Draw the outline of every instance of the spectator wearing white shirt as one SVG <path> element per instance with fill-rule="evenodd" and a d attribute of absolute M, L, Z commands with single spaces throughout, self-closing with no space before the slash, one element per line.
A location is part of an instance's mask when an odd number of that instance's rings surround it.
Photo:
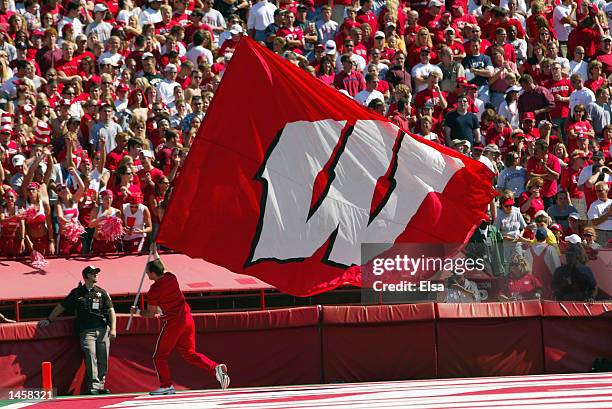
<path fill-rule="evenodd" d="M 219 35 L 226 30 L 226 23 L 224 18 L 222 14 L 217 10 L 213 8 L 214 0 L 204 0 L 202 10 L 203 15 L 202 22 L 210 26 L 216 36 L 213 41 L 216 48 L 219 44 Z"/>
<path fill-rule="evenodd" d="M 594 94 L 591 90 L 584 86 L 583 78 L 578 74 L 574 74 L 570 77 L 570 81 L 574 89 L 574 90 L 570 96 L 569 105 L 570 112 L 573 112 L 574 107 L 578 104 L 582 104 L 586 107 L 587 106 L 596 99 Z"/>
<path fill-rule="evenodd" d="M 555 7 L 553 13 L 553 27 L 557 35 L 557 38 L 563 49 L 564 55 L 567 55 L 567 47 L 566 47 L 569 35 L 577 23 L 575 19 L 576 5 L 572 0 L 562 0 L 562 3 Z"/>
<path fill-rule="evenodd" d="M 176 82 L 178 70 L 175 64 L 169 63 L 164 69 L 165 79 L 159 82 L 157 86 L 157 90 L 160 96 L 162 102 L 167 105 L 174 102 L 174 88 L 181 85 Z"/>
<path fill-rule="evenodd" d="M 422 47 L 420 51 L 420 62 L 413 67 L 411 71 L 411 75 L 415 83 L 416 87 L 415 92 L 417 93 L 427 88 L 427 79 L 433 71 L 437 72 L 441 75 L 438 77 L 442 78 L 443 74 L 440 68 L 436 65 L 430 63 L 430 49 L 426 47 Z"/>
<path fill-rule="evenodd" d="M 358 72 L 363 72 L 366 66 L 366 60 L 362 56 L 358 55 L 353 52 L 354 48 L 354 42 L 351 38 L 347 38 L 344 42 L 345 55 L 348 55 L 353 64 Z M 342 55 L 338 54 L 336 60 L 336 71 L 338 72 L 342 71 L 342 67 L 341 56 Z M 326 48 L 327 50 L 327 43 Z"/>
<path fill-rule="evenodd" d="M 144 9 L 141 13 L 139 17 L 139 22 L 141 26 L 148 24 L 155 24 L 160 22 L 163 20 L 161 15 L 160 8 L 162 4 L 162 0 L 148 0 L 148 7 Z"/>
<path fill-rule="evenodd" d="M 113 66 L 119 66 L 123 65 L 123 56 L 119 52 L 121 45 L 121 39 L 117 36 L 111 36 L 107 44 L 108 50 L 100 55 L 99 60 L 107 59 L 111 60 Z"/>
<path fill-rule="evenodd" d="M 58 26 L 58 33 L 63 33 L 63 27 L 67 24 L 71 24 L 73 28 L 75 36 L 83 33 L 83 25 L 79 17 L 79 13 L 81 6 L 79 3 L 69 2 L 66 8 L 67 14 L 59 21 Z"/>
<path fill-rule="evenodd" d="M 574 54 L 573 58 L 570 62 L 570 70 L 569 75 L 571 76 L 574 74 L 579 74 L 581 78 L 588 78 L 588 62 L 584 62 L 585 49 L 581 46 L 577 46 L 574 50 Z"/>
<path fill-rule="evenodd" d="M 377 99 L 383 102 L 385 100 L 384 96 L 381 92 L 376 89 L 380 81 L 377 75 L 371 73 L 367 73 L 365 77 L 366 85 L 366 89 L 361 91 L 355 96 L 355 100 L 361 104 L 361 105 L 368 106 L 372 100 Z"/>
<path fill-rule="evenodd" d="M 612 238 L 612 199 L 608 198 L 609 187 L 607 182 L 600 181 L 595 184 L 595 191 L 598 199 L 592 203 L 587 213 L 589 221 L 594 225 L 597 233 L 597 241 L 602 247 L 606 247 Z"/>
<path fill-rule="evenodd" d="M 199 60 L 201 59 L 205 60 L 207 64 L 211 66 L 213 63 L 213 56 L 211 51 L 207 48 L 203 47 L 202 43 L 203 44 L 205 40 L 205 36 L 204 31 L 200 30 L 194 34 L 193 38 L 193 42 L 191 47 L 185 56 L 186 58 L 197 66 L 199 64 Z"/>
<path fill-rule="evenodd" d="M 250 9 L 249 16 L 247 23 L 247 27 L 251 32 L 252 37 L 257 41 L 266 41 L 265 31 L 266 27 L 274 22 L 274 11 L 277 9 L 275 5 L 265 0 L 260 0 Z"/>
<path fill-rule="evenodd" d="M 324 5 L 321 9 L 321 19 L 316 22 L 316 27 L 318 38 L 319 44 L 325 44 L 327 41 L 335 39 L 338 29 L 339 25 L 336 21 L 332 20 L 332 8 L 328 5 Z"/>
<path fill-rule="evenodd" d="M 108 12 L 107 6 L 102 3 L 97 3 L 94 8 L 94 21 L 89 24 L 85 30 L 85 34 L 89 37 L 90 33 L 95 33 L 98 40 L 104 43 L 108 41 L 111 35 L 112 26 L 109 22 L 104 21 L 107 16 Z"/>

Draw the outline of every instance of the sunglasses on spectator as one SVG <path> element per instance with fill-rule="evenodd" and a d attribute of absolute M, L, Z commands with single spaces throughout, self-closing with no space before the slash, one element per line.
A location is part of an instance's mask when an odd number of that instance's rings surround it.
<path fill-rule="evenodd" d="M 535 188 L 540 189 L 544 186 L 542 185 L 533 185 L 532 188 Z"/>

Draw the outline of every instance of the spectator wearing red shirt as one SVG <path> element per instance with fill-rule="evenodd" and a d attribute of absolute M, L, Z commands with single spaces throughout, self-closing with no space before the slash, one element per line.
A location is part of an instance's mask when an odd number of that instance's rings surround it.
<path fill-rule="evenodd" d="M 466 55 L 464 47 L 460 39 L 455 36 L 456 32 L 453 27 L 449 27 L 444 30 L 443 34 L 443 38 L 441 42 L 445 44 L 451 51 L 454 60 L 460 63 Z"/>
<path fill-rule="evenodd" d="M 535 115 L 531 112 L 527 112 L 522 115 L 521 120 L 521 129 L 523 132 L 525 140 L 528 142 L 539 139 L 540 137 L 539 129 L 535 127 Z"/>
<path fill-rule="evenodd" d="M 587 117 L 586 108 L 583 104 L 577 104 L 573 110 L 573 114 L 566 123 L 567 147 L 570 154 L 576 149 L 578 149 L 578 138 L 583 137 L 590 139 L 594 138 L 595 132 Z"/>
<path fill-rule="evenodd" d="M 486 51 L 491 45 L 490 41 L 486 38 L 481 37 L 482 33 L 482 29 L 477 25 L 471 27 L 471 29 L 466 32 L 470 35 L 465 35 L 463 46 L 466 52 L 466 56 L 472 55 L 470 41 L 475 38 L 480 39 L 480 54 L 485 54 Z"/>
<path fill-rule="evenodd" d="M 140 160 L 142 167 L 137 173 L 138 178 L 143 181 L 142 189 L 144 196 L 144 203 L 148 203 L 149 196 L 154 193 L 153 191 L 156 183 L 164 177 L 164 173 L 160 169 L 153 166 L 153 162 L 155 159 L 154 153 L 149 150 L 142 150 L 140 153 Z"/>
<path fill-rule="evenodd" d="M 128 197 L 134 194 L 141 194 L 142 192 L 140 188 L 139 183 L 134 171 L 133 166 L 129 165 L 120 165 L 115 174 L 115 181 L 109 180 L 110 189 L 114 192 L 113 203 L 112 201 L 113 207 L 122 208 L 123 204 L 127 203 Z"/>
<path fill-rule="evenodd" d="M 8 0 L 3 0 L 1 1 L 0 2 L 0 22 L 3 26 L 8 27 L 9 25 L 9 20 L 11 16 L 15 14 L 15 12 L 9 9 L 10 3 Z"/>
<path fill-rule="evenodd" d="M 554 198 L 557 192 L 557 181 L 560 175 L 561 169 L 559 159 L 555 156 L 548 153 L 549 144 L 544 140 L 539 140 L 535 142 L 534 156 L 529 159 L 526 167 L 529 178 L 538 177 L 543 178 L 543 184 L 540 193 L 546 208 L 554 203 Z"/>
<path fill-rule="evenodd" d="M 507 35 L 506 30 L 502 27 L 498 27 L 495 31 L 495 41 L 492 45 L 488 47 L 485 53 L 487 55 L 490 57 L 492 56 L 493 47 L 498 46 L 502 48 L 504 52 L 504 61 L 510 61 L 516 63 L 517 60 L 515 50 L 513 45 L 507 42 Z"/>
<path fill-rule="evenodd" d="M 366 88 L 365 80 L 362 74 L 355 70 L 350 57 L 348 54 L 341 55 L 342 71 L 337 74 L 334 79 L 334 86 L 338 89 L 347 91 L 350 96 L 353 97 Z"/>
<path fill-rule="evenodd" d="M 565 129 L 565 124 L 570 112 L 569 109 L 569 102 L 570 96 L 574 89 L 570 81 L 567 77 L 563 77 L 562 72 L 562 65 L 558 62 L 553 62 L 551 66 L 552 79 L 544 83 L 544 87 L 550 90 L 555 100 L 555 106 L 550 113 L 551 119 L 553 123 L 559 125 L 564 133 Z"/>
<path fill-rule="evenodd" d="M 595 92 L 606 82 L 606 78 L 602 74 L 602 63 L 597 60 L 592 60 L 589 64 L 588 69 L 589 75 L 589 79 L 584 82 L 584 86 L 590 89 Z"/>
<path fill-rule="evenodd" d="M 485 145 L 494 144 L 500 148 L 504 148 L 504 151 L 508 151 L 507 150 L 512 141 L 512 129 L 509 125 L 506 119 L 502 115 L 497 115 L 494 119 L 493 126 L 485 135 Z"/>
<path fill-rule="evenodd" d="M 532 112 L 535 116 L 536 121 L 547 119 L 549 113 L 555 106 L 555 99 L 551 92 L 547 89 L 539 85 L 535 85 L 534 80 L 529 74 L 523 74 L 518 82 L 523 88 L 523 94 L 519 96 L 518 105 L 518 109 L 520 114 L 527 112 Z"/>
<path fill-rule="evenodd" d="M 145 318 L 154 318 L 161 308 L 162 329 L 157 342 L 153 359 L 160 384 L 160 388 L 150 393 L 152 395 L 165 395 L 174 394 L 175 390 L 172 382 L 168 359 L 172 351 L 176 349 L 185 360 L 193 365 L 205 370 L 219 381 L 222 389 L 226 389 L 230 383 L 226 365 L 217 363 L 201 353 L 196 352 L 195 345 L 195 326 L 190 308 L 185 299 L 175 275 L 167 271 L 158 254 L 156 248 L 153 243 L 150 247 L 156 258 L 147 264 L 146 273 L 149 279 L 153 282 L 147 294 L 147 309 L 142 311 L 135 307 L 131 308 L 131 313 L 139 315 Z"/>
<path fill-rule="evenodd" d="M 295 17 L 293 13 L 287 12 L 284 15 L 284 24 L 276 33 L 276 37 L 281 37 L 286 39 L 287 41 L 286 47 L 287 49 L 297 53 L 302 54 L 305 46 L 302 29 L 294 25 Z"/>
<path fill-rule="evenodd" d="M 393 90 L 397 85 L 402 84 L 406 85 L 410 91 L 411 89 L 411 78 L 410 74 L 406 69 L 406 55 L 401 52 L 397 52 L 394 57 L 394 65 L 390 67 L 385 76 L 385 79 L 388 83 L 391 90 Z"/>
<path fill-rule="evenodd" d="M 573 57 L 573 50 L 579 45 L 583 47 L 585 51 L 585 56 L 590 59 L 594 56 L 597 50 L 597 46 L 605 34 L 605 32 L 598 19 L 594 16 L 590 16 L 581 21 L 581 22 L 578 26 L 572 30 L 568 37 L 568 48 L 569 58 Z"/>
<path fill-rule="evenodd" d="M 440 90 L 439 83 L 441 78 L 438 72 L 432 71 L 427 79 L 427 88 L 421 91 L 416 94 L 414 104 L 417 111 L 421 111 L 427 102 L 434 106 L 434 110 L 432 116 L 434 120 L 439 121 L 443 120 L 444 111 L 448 106 L 446 98 L 446 93 Z"/>
<path fill-rule="evenodd" d="M 173 165 L 173 160 L 174 150 L 178 148 L 178 134 L 173 130 L 168 130 L 164 132 L 165 142 L 162 146 L 157 152 L 157 160 L 161 168 L 165 175 L 169 175 L 172 169 Z"/>
<path fill-rule="evenodd" d="M 116 147 L 108 153 L 106 157 L 105 166 L 108 170 L 112 171 L 116 171 L 122 158 L 127 155 L 126 147 L 129 139 L 129 135 L 124 132 L 119 132 L 115 137 Z"/>
<path fill-rule="evenodd" d="M 361 24 L 366 23 L 370 25 L 372 32 L 376 32 L 378 29 L 378 23 L 376 15 L 372 10 L 373 0 L 360 0 L 361 8 L 357 13 L 356 21 Z"/>
<path fill-rule="evenodd" d="M 559 183 L 561 187 L 569 193 L 572 203 L 576 203 L 583 199 L 584 195 L 583 191 L 578 188 L 578 177 L 585 165 L 586 157 L 585 153 L 579 150 L 572 151 L 570 165 L 562 170 Z"/>
<path fill-rule="evenodd" d="M 409 101 L 404 98 L 400 98 L 397 103 L 397 109 L 390 114 L 388 118 L 394 123 L 404 130 L 411 130 L 410 121 L 410 113 L 411 109 Z"/>
<path fill-rule="evenodd" d="M 542 284 L 537 277 L 530 273 L 529 268 L 529 263 L 521 254 L 517 254 L 509 261 L 509 268 L 510 276 L 508 281 L 504 290 L 504 294 L 500 295 L 500 300 L 513 300 L 517 301 L 520 300 L 537 299 L 541 298 L 543 293 Z"/>
<path fill-rule="evenodd" d="M 75 49 L 75 44 L 70 41 L 64 41 L 62 44 L 62 58 L 54 63 L 53 68 L 55 68 L 58 73 L 58 77 L 63 81 L 72 81 L 80 78 L 79 73 L 80 64 L 80 60 L 73 57 Z"/>
<path fill-rule="evenodd" d="M 441 8 L 445 5 L 439 0 L 429 0 L 428 5 L 428 10 L 422 14 L 420 16 L 418 23 L 420 26 L 428 28 L 431 31 L 433 31 L 437 25 L 440 18 L 440 14 Z"/>
<path fill-rule="evenodd" d="M 529 215 L 533 219 L 536 213 L 545 209 L 544 203 L 540 193 L 544 183 L 544 180 L 540 177 L 535 176 L 529 179 L 526 185 L 527 191 L 522 193 L 518 200 L 518 206 L 520 207 L 521 213 Z"/>
<path fill-rule="evenodd" d="M 467 8 L 467 2 L 453 2 L 450 7 L 453 19 L 452 26 L 462 34 L 466 26 L 477 26 L 478 22 L 475 16 L 471 14 L 466 14 L 465 11 Z"/>
<path fill-rule="evenodd" d="M 516 27 L 517 37 L 521 39 L 525 38 L 526 34 L 522 24 L 518 19 L 509 17 L 509 11 L 505 9 L 501 8 L 494 8 L 494 14 L 497 19 L 497 28 L 504 28 L 507 32 L 510 26 Z"/>

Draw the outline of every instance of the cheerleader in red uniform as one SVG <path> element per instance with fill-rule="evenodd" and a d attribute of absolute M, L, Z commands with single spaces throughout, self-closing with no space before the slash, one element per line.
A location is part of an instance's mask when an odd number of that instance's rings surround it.
<path fill-rule="evenodd" d="M 111 206 L 113 199 L 113 192 L 107 189 L 100 192 L 101 204 L 93 208 L 90 219 L 89 227 L 95 228 L 94 237 L 92 245 L 92 253 L 96 254 L 111 253 L 117 252 L 117 245 L 122 235 L 123 230 L 122 223 L 122 211 Z"/>
<path fill-rule="evenodd" d="M 0 215 L 0 224 L 1 228 L 0 235 L 0 256 L 7 257 L 16 257 L 24 253 L 25 249 L 25 224 L 22 216 L 16 206 L 17 194 L 13 189 L 7 189 L 4 195 L 5 205 L 4 211 Z"/>
<path fill-rule="evenodd" d="M 68 168 L 72 179 L 76 181 L 77 187 L 76 193 L 72 194 L 68 186 L 64 184 L 57 185 L 55 189 L 58 197 L 58 202 L 56 205 L 56 212 L 60 226 L 60 236 L 58 246 L 60 255 L 81 254 L 83 242 L 80 235 L 84 232 L 84 228 L 79 221 L 79 204 L 84 192 L 84 184 L 74 168 Z"/>
<path fill-rule="evenodd" d="M 26 202 L 27 206 L 25 212 L 26 241 L 27 247 L 33 251 L 36 251 L 44 255 L 51 255 L 55 253 L 55 242 L 53 232 L 50 206 L 47 200 L 43 200 L 40 194 L 40 184 L 36 182 L 32 182 L 27 185 Z"/>
<path fill-rule="evenodd" d="M 141 252 L 145 242 L 146 235 L 151 233 L 152 230 L 151 215 L 148 208 L 142 203 L 143 199 L 143 195 L 137 192 L 127 197 L 127 202 L 123 206 L 122 211 L 124 219 L 125 230 L 125 234 L 123 238 L 123 250 L 127 253 L 136 253 Z"/>

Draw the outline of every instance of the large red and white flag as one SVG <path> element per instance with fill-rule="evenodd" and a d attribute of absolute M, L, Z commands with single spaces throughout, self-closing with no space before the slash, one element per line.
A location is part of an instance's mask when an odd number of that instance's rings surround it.
<path fill-rule="evenodd" d="M 416 242 L 421 243 L 463 243 L 484 214 L 486 207 L 492 198 L 491 173 L 485 166 L 456 152 L 403 131 L 383 117 L 361 106 L 248 38 L 244 38 L 238 45 L 179 176 L 158 236 L 159 243 L 193 257 L 202 258 L 237 273 L 255 276 L 287 293 L 306 297 L 345 284 L 361 285 L 359 268 L 362 243 Z"/>

